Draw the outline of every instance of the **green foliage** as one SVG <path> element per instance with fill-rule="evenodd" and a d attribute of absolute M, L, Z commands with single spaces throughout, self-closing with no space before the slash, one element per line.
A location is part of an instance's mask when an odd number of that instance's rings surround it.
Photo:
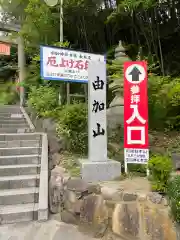
<path fill-rule="evenodd" d="M 180 99 L 179 95 L 180 87 L 180 79 L 174 79 L 171 84 L 169 84 L 168 88 L 167 97 L 166 97 L 168 101 L 168 105 L 167 107 L 168 111 L 167 122 L 169 126 L 169 129 L 180 129 Z"/>
<path fill-rule="evenodd" d="M 180 79 L 177 78 L 180 72 L 180 53 L 179 42 L 180 38 L 179 31 L 179 18 L 177 13 L 180 9 L 179 1 L 164 1 L 158 2 L 154 0 L 139 0 L 135 1 L 129 0 L 110 0 L 106 1 L 100 0 L 70 0 L 64 1 L 63 11 L 64 43 L 59 43 L 59 4 L 52 8 L 46 5 L 44 1 L 34 0 L 12 0 L 14 1 L 1 0 L 0 5 L 2 9 L 3 21 L 11 21 L 21 23 L 21 30 L 19 34 L 23 36 L 25 44 L 27 65 L 26 72 L 26 78 L 23 84 L 27 91 L 33 86 L 37 88 L 45 81 L 40 76 L 40 66 L 39 45 L 45 44 L 97 53 L 107 53 L 108 86 L 107 95 L 107 106 L 111 101 L 117 92 L 123 94 L 123 62 L 129 59 L 113 60 L 115 47 L 120 39 L 126 49 L 126 54 L 133 60 L 140 59 L 147 60 L 150 75 L 149 80 L 149 124 L 151 129 L 158 130 L 180 130 L 180 99 L 179 95 L 180 87 Z M 14 67 L 17 63 L 17 47 L 11 47 L 11 57 L 7 56 L 1 56 L 0 67 L 0 74 L 6 78 L 14 74 L 16 70 Z M 62 95 L 62 99 L 66 99 L 63 95 L 65 92 L 64 85 L 54 81 L 49 84 L 55 88 L 61 88 Z M 1 95 L 2 102 L 13 102 L 6 99 L 12 95 Z M 46 116 L 51 115 L 51 111 L 42 110 L 41 115 Z M 13 37 L 17 37 L 18 33 L 13 33 Z M 154 73 L 158 75 L 150 74 Z"/>
<path fill-rule="evenodd" d="M 58 47 L 66 48 L 70 47 L 70 42 L 66 41 L 64 42 L 57 42 L 52 45 Z"/>
<path fill-rule="evenodd" d="M 117 46 L 113 46 L 107 51 L 106 58 L 109 60 L 113 60 L 114 59 L 115 51 L 115 47 Z"/>
<path fill-rule="evenodd" d="M 56 107 L 50 110 L 45 110 L 47 111 L 42 112 L 41 116 L 44 118 L 51 118 L 55 120 L 55 121 L 59 118 L 59 114 L 62 109 L 62 106 L 56 106 Z"/>
<path fill-rule="evenodd" d="M 0 84 L 0 105 L 7 105 L 16 104 L 17 101 L 18 103 L 19 97 L 15 89 L 15 85 L 11 82 L 7 82 L 3 84 Z"/>
<path fill-rule="evenodd" d="M 180 69 L 179 61 L 180 55 L 180 48 L 178 47 L 179 39 L 179 17 L 177 13 L 180 9 L 179 1 L 163 1 L 159 2 L 154 0 L 140 0 L 136 1 L 130 0 L 80 0 L 65 0 L 63 6 L 64 40 L 70 41 L 72 48 L 81 49 L 91 52 L 105 53 L 108 49 L 112 49 L 121 39 L 129 48 L 134 49 L 130 55 L 135 59 L 137 49 L 142 48 L 142 60 L 147 56 L 153 55 L 155 62 L 158 62 L 159 67 L 158 74 L 178 76 Z M 17 0 L 9 1 L 1 0 L 0 3 L 2 9 L 3 21 L 7 20 L 15 22 L 20 20 L 22 28 L 20 34 L 25 38 L 25 44 L 28 54 L 34 53 L 38 53 L 38 44 L 50 44 L 59 41 L 59 4 L 52 8 L 46 5 L 44 1 L 34 0 Z M 113 51 L 107 56 L 112 58 Z"/>
<path fill-rule="evenodd" d="M 169 130 L 174 130 L 180 129 L 180 99 L 179 95 L 180 87 L 180 79 L 178 78 L 163 77 L 152 75 L 150 75 L 149 80 L 148 88 L 148 92 L 149 98 L 148 96 L 149 104 L 149 121 L 150 127 L 151 129 L 160 130 L 166 129 Z"/>
<path fill-rule="evenodd" d="M 116 60 L 108 61 L 107 65 L 108 79 L 108 85 L 109 85 L 107 97 L 107 105 L 109 105 L 111 101 L 112 101 L 114 97 L 116 92 L 121 92 L 119 93 L 123 94 L 123 66 L 124 58 L 121 62 L 121 60 Z"/>
<path fill-rule="evenodd" d="M 36 50 L 37 49 L 39 44 L 47 44 L 49 43 L 57 40 L 56 35 L 57 37 L 57 32 L 51 30 L 55 27 L 52 14 L 51 13 L 51 8 L 50 8 L 46 5 L 44 1 L 34 0 L 29 0 L 28 3 L 24 9 L 25 19 L 24 19 L 22 28 L 20 33 L 23 37 L 25 41 L 26 50 L 30 53 L 31 51 L 31 54 L 37 53 Z M 36 11 L 33 10 L 36 9 Z"/>
<path fill-rule="evenodd" d="M 180 176 L 176 176 L 169 182 L 167 190 L 167 194 L 169 202 L 169 205 L 171 210 L 171 214 L 174 220 L 178 223 L 180 223 Z"/>
<path fill-rule="evenodd" d="M 157 191 L 163 193 L 165 193 L 167 189 L 168 182 L 170 178 L 170 176 L 172 169 L 172 163 L 170 158 L 166 156 L 156 155 L 157 156 L 152 156 L 148 163 L 148 168 L 150 171 L 150 176 L 152 189 L 153 191 Z"/>
<path fill-rule="evenodd" d="M 87 153 L 88 137 L 88 132 L 87 125 L 88 127 L 87 110 L 87 105 L 83 103 L 74 103 L 76 104 L 69 105 L 65 105 L 61 111 L 59 113 L 57 131 L 58 135 L 61 136 L 65 137 L 68 143 L 68 150 L 75 152 L 82 153 Z"/>
<path fill-rule="evenodd" d="M 18 94 L 15 92 L 13 91 L 8 93 L 6 92 L 1 93 L 0 100 L 0 105 L 9 105 L 16 104 L 16 103 L 18 100 Z"/>
<path fill-rule="evenodd" d="M 37 114 L 37 115 L 41 117 L 47 114 L 47 111 L 52 111 L 53 109 L 57 107 L 57 102 L 58 104 L 57 98 L 57 94 L 56 90 L 52 87 L 50 87 L 47 85 L 43 86 L 38 87 L 40 88 L 33 87 L 32 86 L 31 91 L 29 94 L 28 102 L 28 106 L 34 110 Z"/>
<path fill-rule="evenodd" d="M 31 62 L 28 67 L 25 80 L 24 82 L 24 86 L 28 89 L 34 86 L 34 87 L 38 87 L 42 82 L 40 75 L 40 55 L 36 55 L 32 58 Z"/>
<path fill-rule="evenodd" d="M 163 87 L 166 82 L 167 78 L 159 77 L 161 76 L 150 75 L 148 83 L 148 91 L 149 111 L 149 123 L 151 128 L 156 129 L 163 129 L 165 124 L 165 120 L 167 116 L 167 110 L 168 112 L 167 105 L 167 99 L 166 92 L 163 91 L 164 88 Z"/>

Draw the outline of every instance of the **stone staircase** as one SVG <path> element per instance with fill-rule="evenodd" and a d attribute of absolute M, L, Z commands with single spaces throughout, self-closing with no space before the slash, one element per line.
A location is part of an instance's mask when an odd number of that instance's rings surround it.
<path fill-rule="evenodd" d="M 33 126 L 23 108 L 21 108 L 18 106 L 2 106 L 4 107 L 0 107 L 0 133 L 21 133 L 34 131 L 34 126 Z M 28 118 L 28 123 L 27 121 Z"/>
<path fill-rule="evenodd" d="M 39 133 L 34 132 L 34 127 L 23 108 L 17 106 L 11 107 L 12 106 L 0 107 L 0 224 L 29 221 L 34 220 L 48 220 L 48 149 L 47 134 Z"/>

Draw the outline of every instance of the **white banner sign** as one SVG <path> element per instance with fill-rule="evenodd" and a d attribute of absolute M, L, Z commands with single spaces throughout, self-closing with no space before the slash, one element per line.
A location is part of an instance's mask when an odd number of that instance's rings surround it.
<path fill-rule="evenodd" d="M 88 53 L 84 52 L 69 50 L 71 49 L 66 49 L 54 47 L 44 46 L 40 46 L 40 51 L 41 73 L 41 77 L 46 80 L 59 80 L 63 81 L 80 82 L 88 82 L 88 63 L 91 61 L 101 62 L 105 62 L 105 56 L 101 55 Z"/>
<path fill-rule="evenodd" d="M 89 78 L 88 85 L 88 122 L 89 152 L 89 159 L 90 161 L 101 162 L 107 161 L 107 140 L 106 117 L 106 63 L 104 62 L 99 62 L 95 61 L 97 62 L 91 62 L 89 63 L 88 74 Z"/>
<path fill-rule="evenodd" d="M 149 159 L 149 150 L 147 149 L 131 149 L 128 148 L 124 149 L 124 156 L 126 165 L 128 163 L 143 164 L 147 164 L 147 163 Z"/>

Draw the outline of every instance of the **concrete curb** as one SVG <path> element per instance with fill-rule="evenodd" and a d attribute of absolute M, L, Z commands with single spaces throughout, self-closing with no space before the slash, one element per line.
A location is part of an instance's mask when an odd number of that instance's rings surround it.
<path fill-rule="evenodd" d="M 42 146 L 41 165 L 40 176 L 39 195 L 39 199 L 38 216 L 38 221 L 44 221 L 48 220 L 48 141 L 47 134 L 43 133 L 45 134 L 42 134 Z"/>
<path fill-rule="evenodd" d="M 23 107 L 20 107 L 21 111 L 29 126 L 31 130 L 31 131 L 35 131 L 35 127 L 32 122 L 28 115 Z"/>

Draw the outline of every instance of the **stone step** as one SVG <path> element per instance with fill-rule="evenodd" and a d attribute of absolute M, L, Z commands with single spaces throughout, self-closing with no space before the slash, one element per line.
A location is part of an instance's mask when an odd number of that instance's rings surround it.
<path fill-rule="evenodd" d="M 19 118 L 11 116 L 12 115 L 1 115 L 0 113 L 0 121 L 16 121 L 14 120 L 18 121 L 22 121 L 22 120 L 26 121 L 27 120 L 23 117 Z"/>
<path fill-rule="evenodd" d="M 28 128 L 14 128 L 8 127 L 10 128 L 0 128 L 0 133 L 29 133 L 31 130 Z"/>
<path fill-rule="evenodd" d="M 0 205 L 6 205 L 22 204 L 33 203 L 37 203 L 39 198 L 39 188 L 33 187 L 29 188 L 25 188 L 15 189 L 6 189 L 0 190 Z M 1 209 L 1 206 L 0 207 Z"/>
<path fill-rule="evenodd" d="M 13 165 L 18 164 L 16 165 L 25 164 L 40 164 L 40 155 L 36 154 L 32 155 L 23 155 L 7 156 L 0 156 L 0 166 L 3 165 Z"/>
<path fill-rule="evenodd" d="M 11 141 L 0 141 L 0 148 L 4 148 L 19 147 L 29 147 L 27 146 L 36 147 L 40 147 L 40 141 L 38 140 L 13 140 Z"/>
<path fill-rule="evenodd" d="M 35 175 L 26 175 L 12 176 L 0 177 L 0 189 L 15 189 L 22 188 L 35 187 L 39 187 L 39 180 L 40 176 L 37 174 Z"/>
<path fill-rule="evenodd" d="M 14 133 L 9 134 L 0 134 L 0 141 L 6 141 L 21 140 L 39 140 L 41 139 L 41 135 L 40 134 L 32 133 L 21 134 L 19 133 Z"/>
<path fill-rule="evenodd" d="M 40 172 L 40 164 L 22 164 L 20 165 L 1 165 L 0 168 L 0 175 L 1 177 L 5 176 L 9 176 L 26 175 L 39 174 Z"/>
<path fill-rule="evenodd" d="M 0 124 L 0 128 L 10 128 L 8 127 L 17 129 L 22 128 L 29 128 L 28 124 L 25 122 L 23 123 L 8 123 Z"/>
<path fill-rule="evenodd" d="M 0 119 L 0 124 L 17 124 L 15 123 L 19 124 L 22 123 L 26 123 L 26 119 L 22 118 L 21 119 L 11 118 L 2 118 L 4 119 Z"/>
<path fill-rule="evenodd" d="M 0 208 L 1 224 L 6 224 L 13 223 L 24 222 L 28 221 L 37 220 L 38 216 L 38 204 L 36 203 L 29 203 L 27 204 L 7 205 L 2 205 Z"/>
<path fill-rule="evenodd" d="M 37 147 L 12 147 L 10 148 L 0 148 L 0 156 L 6 156 L 21 155 L 39 154 L 41 154 L 41 148 Z"/>
<path fill-rule="evenodd" d="M 16 113 L 8 112 L 2 112 L 1 110 L 0 115 L 0 119 L 4 117 L 5 118 L 9 118 L 9 119 L 13 118 L 16 119 L 20 119 L 24 118 L 24 115 L 20 112 L 14 112 Z"/>
<path fill-rule="evenodd" d="M 12 109 L 2 109 L 0 106 L 0 113 L 1 115 L 6 114 L 22 114 L 21 110 L 19 109 L 14 109 L 16 108 Z"/>
<path fill-rule="evenodd" d="M 15 106 L 9 105 L 3 105 L 5 106 L 1 106 L 0 111 L 1 112 L 13 112 L 11 113 L 17 112 L 21 112 L 21 110 L 20 106 L 17 106 L 13 105 Z"/>

